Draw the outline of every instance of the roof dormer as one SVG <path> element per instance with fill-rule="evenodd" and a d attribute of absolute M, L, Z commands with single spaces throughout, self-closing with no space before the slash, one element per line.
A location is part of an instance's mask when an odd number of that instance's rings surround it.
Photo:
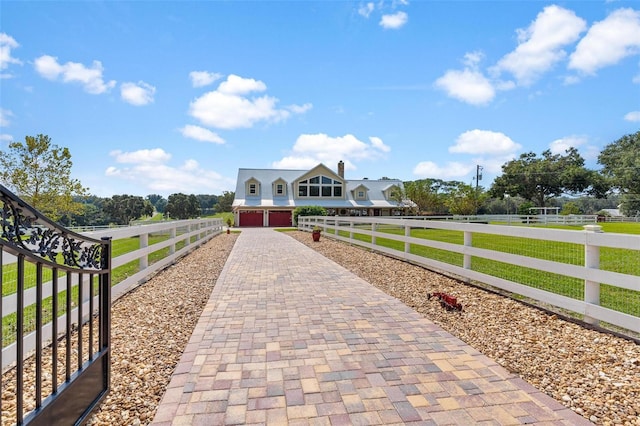
<path fill-rule="evenodd" d="M 247 197 L 260 197 L 261 191 L 261 186 L 260 182 L 256 179 L 252 177 L 246 181 L 245 182 L 245 193 Z"/>
<path fill-rule="evenodd" d="M 366 200 L 368 199 L 368 195 L 369 189 L 368 187 L 362 184 L 360 184 L 352 190 L 353 199 L 356 200 Z"/>
<path fill-rule="evenodd" d="M 287 183 L 284 179 L 280 178 L 279 178 L 273 182 L 272 183 L 272 193 L 274 197 L 287 197 L 288 195 L 288 187 Z"/>
<path fill-rule="evenodd" d="M 391 184 L 387 186 L 382 190 L 382 191 L 384 198 L 388 201 L 393 200 L 394 195 L 397 191 L 401 191 L 402 189 L 399 185 L 395 184 Z"/>

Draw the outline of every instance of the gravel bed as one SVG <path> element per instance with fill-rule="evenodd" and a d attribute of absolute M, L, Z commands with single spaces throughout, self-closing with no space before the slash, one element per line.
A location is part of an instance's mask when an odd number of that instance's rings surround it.
<path fill-rule="evenodd" d="M 118 299 L 112 306 L 112 346 L 111 391 L 89 420 L 88 425 L 139 425 L 151 422 L 172 375 L 238 235 L 233 233 L 217 236 L 170 267 L 152 277 L 148 282 Z M 15 370 L 10 370 L 3 375 L 2 388 L 2 425 L 15 424 Z M 32 358 L 25 363 L 25 410 L 35 408 L 34 391 L 34 362 Z M 43 358 L 43 372 L 51 371 L 50 352 L 46 351 Z M 43 386 L 44 392 L 50 392 L 51 377 L 45 376 Z M 64 346 L 60 346 L 59 359 L 64 360 Z M 72 365 L 76 365 L 75 350 L 72 354 Z M 72 339 L 75 348 L 77 332 Z M 60 376 L 59 383 L 65 379 Z"/>
<path fill-rule="evenodd" d="M 292 237 L 334 261 L 388 294 L 400 300 L 424 316 L 494 360 L 532 385 L 596 424 L 615 425 L 640 425 L 640 344 L 606 333 L 586 328 L 552 314 L 496 294 L 429 271 L 421 267 L 327 238 L 313 243 L 310 233 L 290 232 Z M 463 306 L 463 312 L 445 311 L 435 299 L 428 300 L 427 293 L 442 292 L 455 296 Z"/>
<path fill-rule="evenodd" d="M 237 233 L 218 235 L 134 291 L 118 299 L 112 309 L 112 346 L 111 389 L 109 394 L 89 421 L 88 425 L 133 425 L 148 424 L 152 421 L 160 401 L 197 322 L 210 296 L 216 281 L 237 238 Z"/>
<path fill-rule="evenodd" d="M 584 328 L 553 315 L 515 301 L 443 276 L 404 262 L 326 238 L 313 243 L 310 234 L 296 231 L 287 234 L 353 272 L 378 288 L 395 297 L 565 405 L 597 424 L 640 425 L 640 345 L 612 335 Z M 218 236 L 174 265 L 114 303 L 112 314 L 112 376 L 110 393 L 89 421 L 89 425 L 143 425 L 151 422 L 177 363 L 237 237 L 234 233 Z M 443 292 L 455 295 L 463 306 L 463 312 L 444 311 L 435 299 L 427 300 L 428 292 Z M 11 402 L 3 380 L 3 424 L 11 410 Z"/>

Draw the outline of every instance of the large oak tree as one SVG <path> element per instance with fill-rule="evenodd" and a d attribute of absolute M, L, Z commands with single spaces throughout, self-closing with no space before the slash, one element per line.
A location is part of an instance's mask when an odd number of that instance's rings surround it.
<path fill-rule="evenodd" d="M 614 142 L 606 146 L 601 152 L 598 158 L 598 162 L 604 166 L 601 173 L 609 179 L 613 188 L 619 191 L 622 195 L 622 210 L 627 215 L 632 215 L 640 213 L 640 131 L 633 134 L 626 135 Z"/>
<path fill-rule="evenodd" d="M 578 194 L 585 193 L 599 197 L 604 195 L 607 188 L 599 174 L 584 167 L 584 160 L 575 148 L 571 147 L 565 151 L 565 155 L 557 154 L 552 154 L 550 150 L 545 150 L 539 158 L 534 152 L 521 154 L 519 158 L 505 163 L 502 167 L 502 174 L 495 179 L 490 190 L 491 197 L 502 198 L 506 195 L 513 196 L 519 196 L 534 203 L 536 206 L 543 207 L 547 206 L 549 200 L 564 194 Z"/>

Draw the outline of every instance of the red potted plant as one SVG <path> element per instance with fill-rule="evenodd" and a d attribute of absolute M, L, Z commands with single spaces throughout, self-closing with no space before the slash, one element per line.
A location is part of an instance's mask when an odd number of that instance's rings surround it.
<path fill-rule="evenodd" d="M 318 242 L 320 239 L 321 232 L 321 228 L 317 226 L 315 226 L 312 231 L 312 237 L 314 242 Z"/>

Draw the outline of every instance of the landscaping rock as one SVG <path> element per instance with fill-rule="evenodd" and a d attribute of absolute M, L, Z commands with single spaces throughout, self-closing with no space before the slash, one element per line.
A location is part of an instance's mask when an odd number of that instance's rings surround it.
<path fill-rule="evenodd" d="M 289 234 L 294 238 L 339 264 L 388 294 L 400 300 L 424 316 L 494 360 L 540 390 L 594 423 L 609 425 L 640 425 L 640 344 L 611 334 L 586 328 L 550 313 L 494 293 L 430 271 L 424 268 L 328 238 L 312 244 L 307 233 L 297 231 Z M 462 312 L 444 310 L 435 299 L 428 300 L 427 293 L 443 292 L 454 296 L 463 306 Z"/>

